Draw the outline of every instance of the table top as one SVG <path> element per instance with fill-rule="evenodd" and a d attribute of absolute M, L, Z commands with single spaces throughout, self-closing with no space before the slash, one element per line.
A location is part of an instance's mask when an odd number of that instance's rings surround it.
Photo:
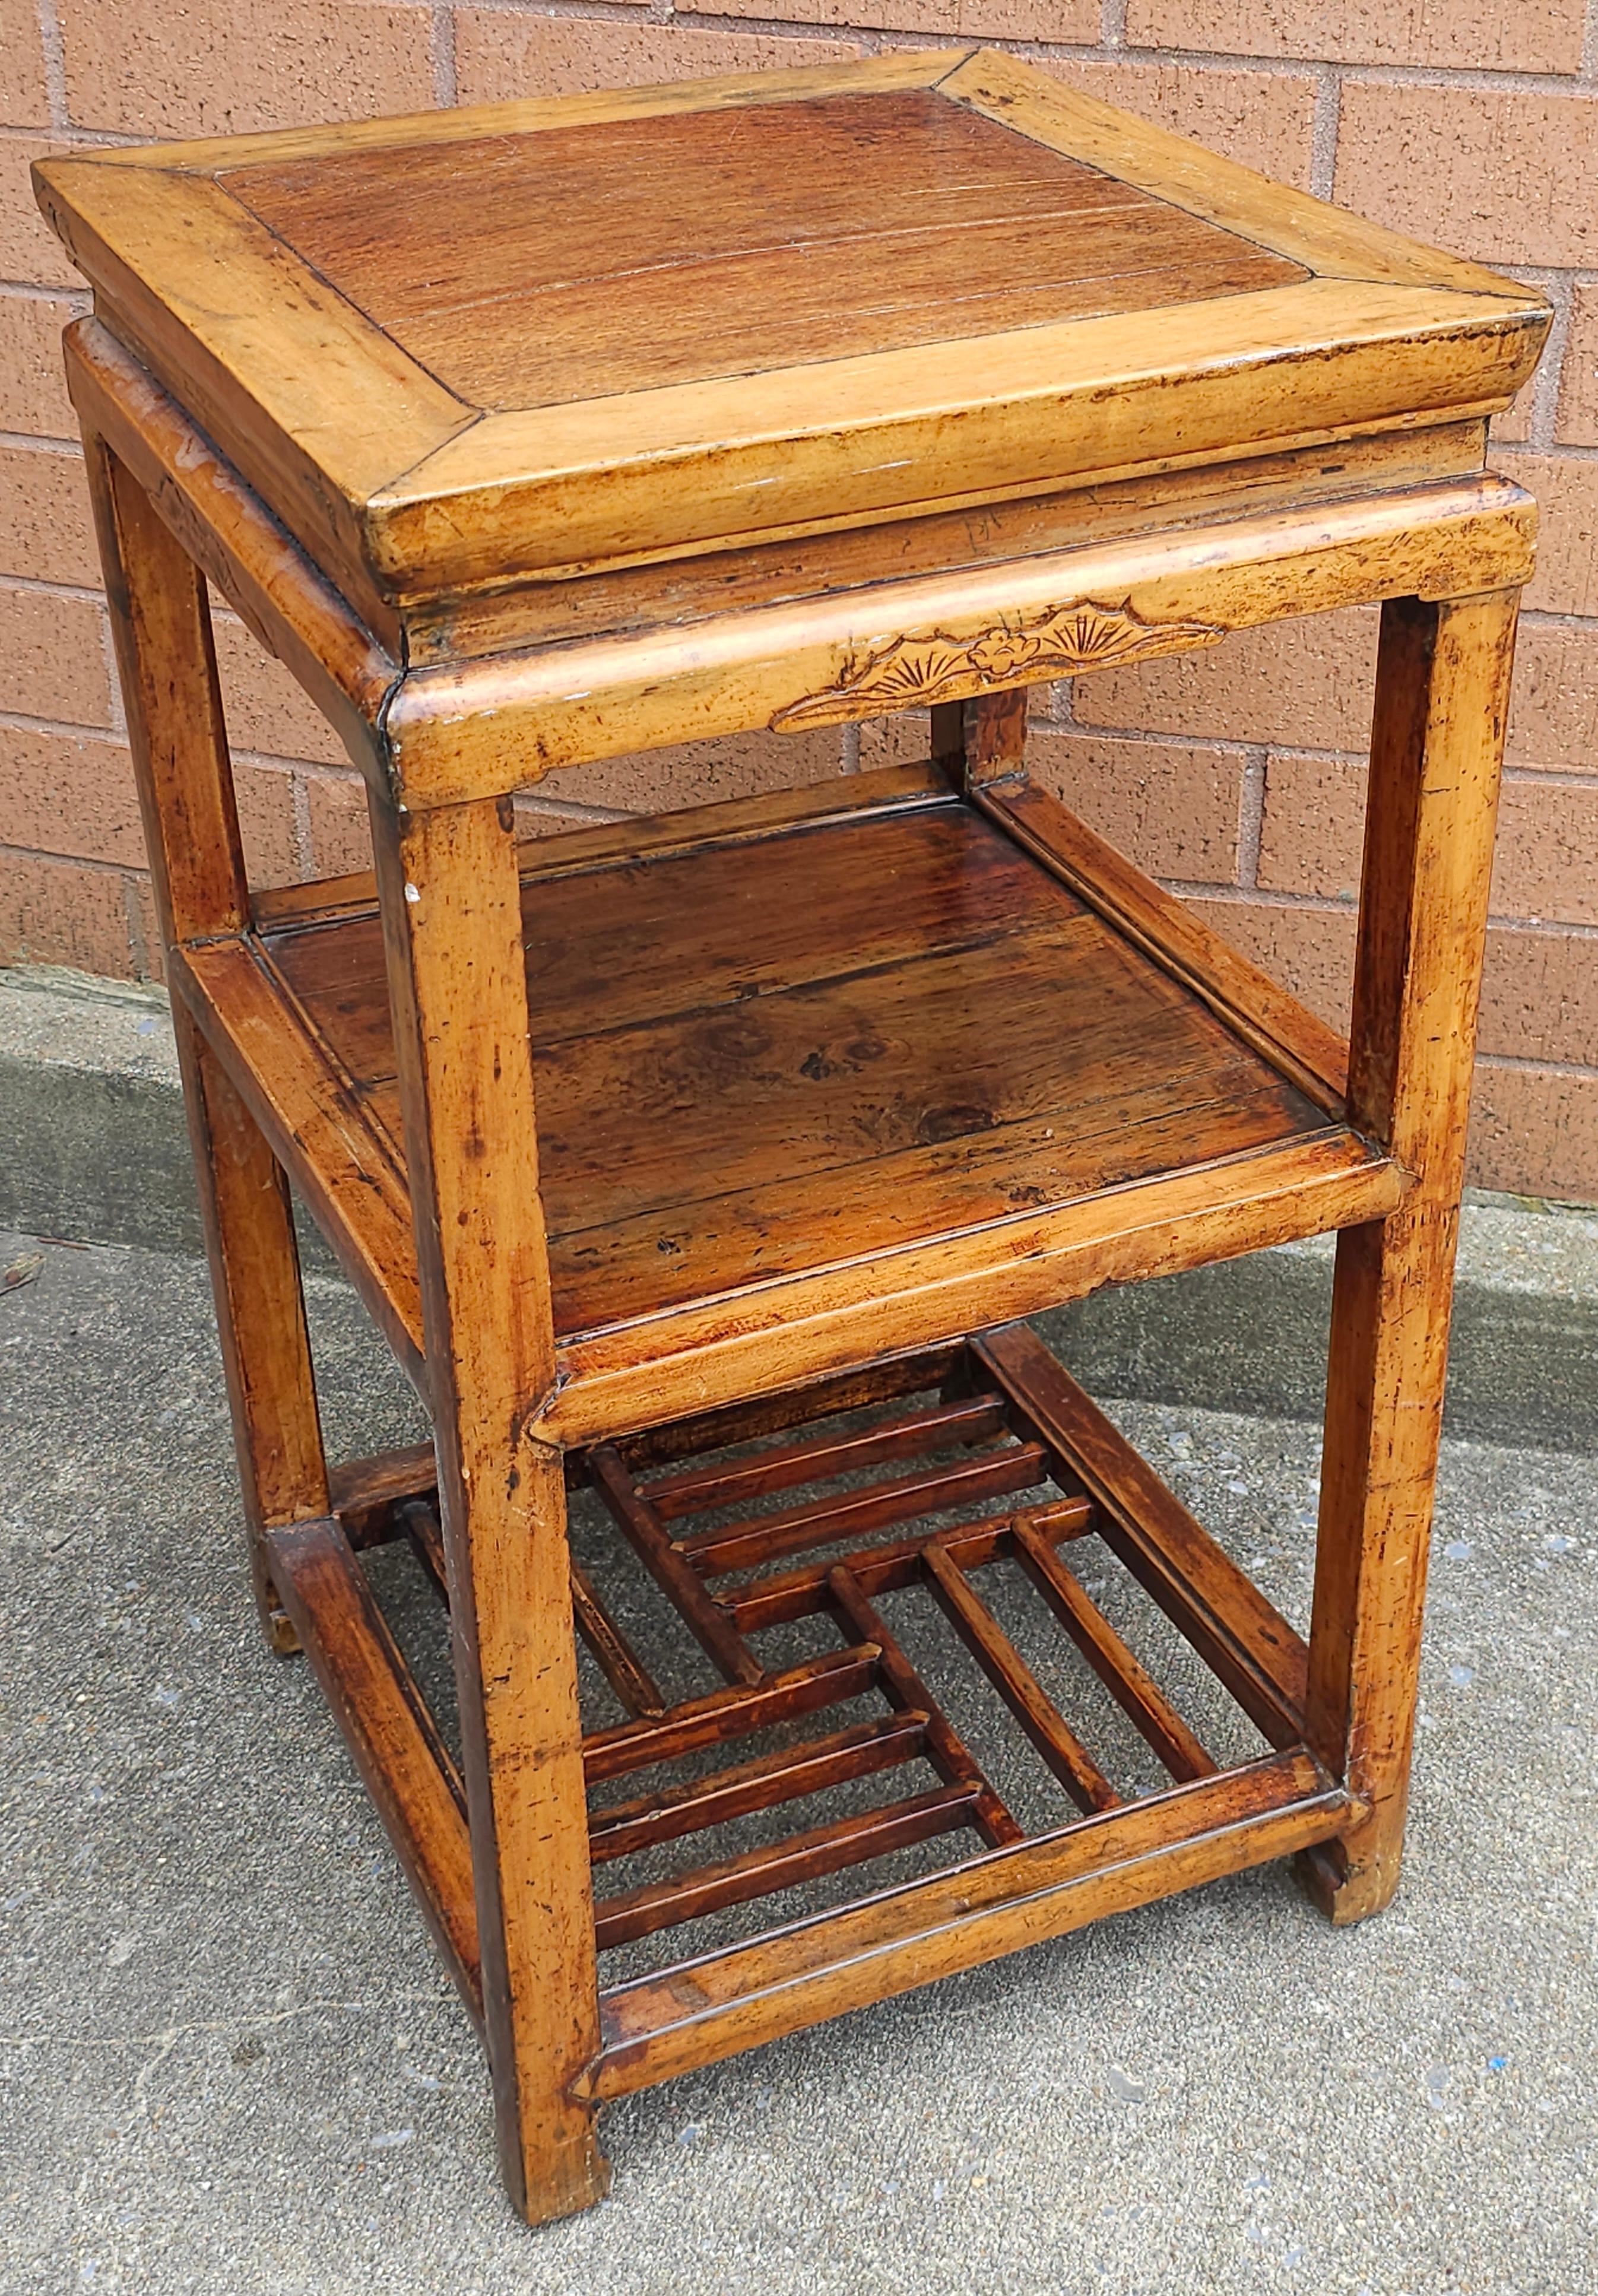
<path fill-rule="evenodd" d="M 1402 240 L 1067 89 L 1043 70 L 981 51 L 886 56 L 859 64 L 53 160 L 37 169 L 41 201 L 121 334 L 349 595 L 397 600 L 863 520 L 1487 410 L 1504 404 L 1536 360 L 1548 312 L 1534 290 Z"/>

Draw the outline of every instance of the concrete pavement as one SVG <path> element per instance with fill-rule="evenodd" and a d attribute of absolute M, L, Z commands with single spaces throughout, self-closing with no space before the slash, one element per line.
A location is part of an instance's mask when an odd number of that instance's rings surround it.
<path fill-rule="evenodd" d="M 535 2235 L 516 2224 L 498 2194 L 484 2069 L 307 1669 L 266 1652 L 249 1605 L 220 1374 L 200 1263 L 131 1248 L 70 1249 L 0 1238 L 0 1269 L 38 1267 L 0 1298 L 0 1668 L 6 1755 L 0 1796 L 0 1906 L 6 1979 L 0 2067 L 0 2289 L 13 2296 L 93 2289 L 250 2296 L 473 2296 L 1018 2291 L 1176 2296 L 1265 2287 L 1349 2296 L 1573 2296 L 1598 2287 L 1593 1753 L 1598 1466 L 1582 1456 L 1451 1441 L 1445 1462 L 1408 1876 L 1396 1908 L 1357 1931 L 1333 1934 L 1274 1868 L 1127 1917 L 628 2101 L 607 2116 L 614 2197 L 586 2217 Z M 1316 1441 L 1311 1426 L 1143 1401 L 1117 1414 L 1292 1616 L 1307 1598 Z M 341 1285 L 314 1286 L 320 1375 L 335 1444 L 363 1450 L 415 1433 L 415 1410 Z"/>

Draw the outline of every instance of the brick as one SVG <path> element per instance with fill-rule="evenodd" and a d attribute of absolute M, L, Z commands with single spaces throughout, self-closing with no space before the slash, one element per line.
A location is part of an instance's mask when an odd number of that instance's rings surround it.
<path fill-rule="evenodd" d="M 610 813 L 660 811 L 821 782 L 840 770 L 840 742 L 835 733 L 822 731 L 792 737 L 766 734 L 712 740 L 607 760 L 552 775 L 538 784 L 520 827 L 528 835 L 555 833 L 578 824 L 554 812 L 539 812 L 540 804 L 589 807 Z M 368 868 L 372 858 L 364 792 L 358 781 L 317 775 L 308 781 L 313 865 L 317 875 Z M 924 742 L 914 752 L 925 756 Z"/>
<path fill-rule="evenodd" d="M 1489 930 L 1483 987 L 1479 1044 L 1484 1054 L 1598 1066 L 1598 940 L 1585 933 L 1500 924 Z"/>
<path fill-rule="evenodd" d="M 1028 758 L 1032 775 L 1143 869 L 1157 876 L 1197 882 L 1232 882 L 1236 877 L 1242 761 L 1238 755 L 1209 748 L 1035 730 L 1029 735 Z"/>
<path fill-rule="evenodd" d="M 1598 844 L 1598 779 L 1589 786 L 1532 775 L 1506 780 L 1501 800 L 1492 898 L 1495 916 L 1536 918 L 1549 923 L 1598 924 L 1598 883 L 1590 859 Z M 1324 760 L 1273 753 L 1268 761 L 1258 883 L 1267 890 L 1332 898 L 1350 897 L 1357 890 L 1363 838 L 1365 768 L 1358 760 Z"/>
<path fill-rule="evenodd" d="M 78 427 L 66 390 L 61 340 L 61 330 L 83 306 L 78 299 L 0 292 L 0 430 L 75 440 Z"/>
<path fill-rule="evenodd" d="M 291 674 L 236 620 L 218 616 L 213 625 L 230 746 L 298 760 L 341 765 L 350 762 L 342 743 Z"/>
<path fill-rule="evenodd" d="M 15 126 L 48 125 L 51 111 L 39 23 L 35 0 L 0 0 L 0 121 Z"/>
<path fill-rule="evenodd" d="M 0 963 L 24 962 L 70 965 L 96 974 L 128 979 L 137 970 L 129 933 L 124 878 L 118 873 L 78 863 L 49 860 L 34 854 L 0 851 Z"/>
<path fill-rule="evenodd" d="M 1505 411 L 1491 418 L 1489 425 L 1489 438 L 1493 444 L 1524 444 L 1528 437 L 1535 384 L 1528 381 L 1520 390 Z"/>
<path fill-rule="evenodd" d="M 0 279 L 45 285 L 79 286 L 82 283 L 64 249 L 42 216 L 34 195 L 29 172 L 33 161 L 78 148 L 70 141 L 4 134 L 0 135 Z"/>
<path fill-rule="evenodd" d="M 70 116 L 80 127 L 153 138 L 220 134 L 426 109 L 432 102 L 430 10 L 416 0 L 276 0 L 270 8 L 240 7 L 234 0 L 189 0 L 179 9 L 158 0 L 59 0 Z"/>
<path fill-rule="evenodd" d="M 863 772 L 926 761 L 930 756 L 930 722 L 927 712 L 919 710 L 863 722 L 859 726 L 858 766 Z"/>
<path fill-rule="evenodd" d="M 831 732 L 797 736 L 754 734 L 707 741 L 605 761 L 552 775 L 536 787 L 518 811 L 518 832 L 528 836 L 557 834 L 583 824 L 554 808 L 584 806 L 602 813 L 662 811 L 823 781 L 840 770 L 840 741 Z M 364 790 L 357 780 L 316 775 L 308 783 L 314 872 L 320 876 L 371 867 L 372 856 Z M 924 741 L 913 750 L 917 758 L 927 754 Z"/>
<path fill-rule="evenodd" d="M 930 722 L 926 710 L 913 710 L 858 724 L 858 770 L 873 771 L 897 766 L 925 763 L 930 756 Z M 1030 688 L 1029 739 L 1046 732 L 1058 713 L 1053 705 L 1058 688 L 1042 683 Z"/>
<path fill-rule="evenodd" d="M 340 780 L 316 775 L 307 779 L 311 839 L 310 871 L 316 877 L 333 876 L 372 868 L 373 857 L 365 785 L 354 777 Z"/>
<path fill-rule="evenodd" d="M 1512 766 L 1568 773 L 1598 773 L 1598 625 L 1545 622 L 1528 617 L 1520 626 L 1506 752 Z"/>
<path fill-rule="evenodd" d="M 1078 722 L 1137 726 L 1141 730 L 1201 734 L 1289 746 L 1363 752 L 1367 746 L 1378 619 L 1370 611 L 1291 621 L 1240 634 L 1217 649 L 1077 681 L 1074 712 Z M 1521 627 L 1507 745 L 1511 764 L 1562 772 L 1598 772 L 1598 629 L 1527 619 Z M 1553 551 L 1559 553 L 1557 488 L 1545 489 Z"/>
<path fill-rule="evenodd" d="M 1489 928 L 1480 1013 L 1479 1046 L 1483 1054 L 1598 1066 L 1598 942 L 1580 932 L 1500 924 Z M 1356 919 L 1354 906 L 1325 906 L 1247 898 L 1224 901 L 1196 898 L 1189 905 L 1208 924 L 1271 974 L 1328 1023 L 1345 1032 L 1348 1025 Z"/>
<path fill-rule="evenodd" d="M 94 587 L 100 578 L 81 455 L 45 447 L 0 447 L 0 574 Z"/>
<path fill-rule="evenodd" d="M 1350 897 L 1358 890 L 1362 853 L 1365 773 L 1364 761 L 1310 758 L 1272 752 L 1267 760 L 1258 882 L 1264 889 L 1333 898 Z"/>
<path fill-rule="evenodd" d="M 1598 291 L 1591 283 L 1578 283 L 1572 289 L 1570 324 L 1560 382 L 1555 435 L 1560 444 L 1598 446 Z"/>
<path fill-rule="evenodd" d="M 1114 63 L 1048 59 L 1045 67 L 1070 85 L 1100 100 L 1127 109 L 1283 182 L 1307 188 L 1310 179 L 1315 84 L 1308 76 L 1170 63 Z"/>
<path fill-rule="evenodd" d="M 1523 598 L 1528 608 L 1580 616 L 1598 615 L 1598 462 L 1568 456 L 1514 452 L 1496 456 L 1497 467 L 1537 495 L 1540 514 L 1537 570 Z"/>
<path fill-rule="evenodd" d="M 0 727 L 0 845 L 58 856 L 140 867 L 146 857 L 131 760 L 127 748 L 116 739 Z"/>
<path fill-rule="evenodd" d="M 252 885 L 272 887 L 298 882 L 304 876 L 295 825 L 293 776 L 284 770 L 244 763 L 234 767 L 234 791 L 248 873 Z"/>
<path fill-rule="evenodd" d="M 861 44 L 696 29 L 656 22 L 634 23 L 529 15 L 465 7 L 456 12 L 456 68 L 459 101 L 466 103 L 651 84 L 725 72 L 750 71 L 846 60 L 861 54 Z"/>
<path fill-rule="evenodd" d="M 165 956 L 152 887 L 148 872 L 123 878 L 133 918 L 131 929 L 133 967 L 135 977 L 160 981 L 166 980 Z"/>
<path fill-rule="evenodd" d="M 1471 1111 L 1467 1178 L 1476 1185 L 1588 1203 L 1598 1201 L 1598 1072 L 1529 1065 L 1500 1065 L 1488 1060 L 1477 1064 Z"/>
<path fill-rule="evenodd" d="M 1195 914 L 1333 1027 L 1344 1031 L 1348 1029 L 1356 927 L 1354 910 L 1263 902 L 1256 900 L 1218 901 L 1199 898 L 1190 904 Z"/>
<path fill-rule="evenodd" d="M 1580 0 L 1130 0 L 1126 31 L 1129 45 L 1362 64 L 1397 64 L 1574 74 L 1580 68 L 1585 12 Z"/>
<path fill-rule="evenodd" d="M 1496 914 L 1557 922 L 1598 925 L 1598 875 L 1592 860 L 1598 849 L 1598 780 L 1585 787 L 1532 777 L 1507 781 L 1501 800 L 1498 843 L 1494 875 L 1493 908 Z"/>
<path fill-rule="evenodd" d="M 1099 0 L 784 0 L 780 12 L 783 20 L 925 33 L 934 41 L 984 37 L 1090 43 L 1100 37 Z M 772 13 L 766 0 L 701 0 L 695 13 L 763 17 Z"/>
<path fill-rule="evenodd" d="M 1440 86 L 1348 80 L 1342 89 L 1334 195 L 1339 203 L 1408 234 L 1485 261 L 1581 266 L 1598 259 L 1598 214 L 1589 193 L 1598 162 L 1598 95 L 1498 90 L 1458 82 Z"/>
<path fill-rule="evenodd" d="M 823 782 L 840 771 L 841 742 L 837 731 L 819 729 L 794 735 L 762 733 L 707 740 L 610 759 L 553 775 L 538 785 L 537 795 L 561 802 L 646 814 Z"/>
<path fill-rule="evenodd" d="M 519 842 L 546 840 L 605 824 L 626 816 L 614 810 L 579 808 L 537 791 L 519 794 L 515 800 L 515 831 Z"/>
<path fill-rule="evenodd" d="M 0 727 L 0 845 L 53 856 L 143 868 L 146 854 L 130 755 L 119 739 Z M 236 775 L 236 791 L 246 856 L 252 881 L 264 885 L 295 882 L 299 873 L 293 832 L 292 791 L 288 775 L 247 766 Z"/>
<path fill-rule="evenodd" d="M 103 612 L 98 601 L 0 585 L 0 709 L 84 726 L 106 727 L 111 722 L 111 699 Z"/>
<path fill-rule="evenodd" d="M 1337 750 L 1364 750 L 1368 742 L 1376 630 L 1375 613 L 1362 610 L 1271 625 L 1239 633 L 1218 646 L 1121 670 L 1106 670 L 1074 682 L 1073 713 L 1078 724 L 1136 727 L 1142 730 Z"/>

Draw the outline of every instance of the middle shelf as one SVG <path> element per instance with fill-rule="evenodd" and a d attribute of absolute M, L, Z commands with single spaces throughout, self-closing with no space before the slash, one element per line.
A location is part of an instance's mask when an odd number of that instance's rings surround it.
<path fill-rule="evenodd" d="M 791 1343 L 766 1382 L 1031 1311 L 1096 1284 L 1214 1259 L 1391 1210 L 1402 1177 L 1340 1119 L 1335 1040 L 1048 799 L 1020 785 L 971 805 L 930 771 L 914 769 L 543 841 L 524 853 L 523 906 L 540 1168 L 561 1369 L 561 1440 L 611 1431 L 739 1391 L 733 1366 L 750 1332 L 782 1327 Z M 369 880 L 269 897 L 250 935 L 185 951 L 178 982 L 286 1168 L 414 1372 L 422 1355 L 419 1296 L 379 912 Z"/>

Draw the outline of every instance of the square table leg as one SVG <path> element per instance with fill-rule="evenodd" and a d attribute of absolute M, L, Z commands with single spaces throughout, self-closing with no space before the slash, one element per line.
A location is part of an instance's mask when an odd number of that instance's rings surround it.
<path fill-rule="evenodd" d="M 1438 603 L 1392 601 L 1382 609 L 1350 1048 L 1349 1119 L 1395 1156 L 1414 1177 L 1402 1207 L 1384 1221 L 1343 1230 L 1337 1250 L 1307 1716 L 1310 1747 L 1369 1807 L 1370 1816 L 1340 1842 L 1305 1855 L 1311 1891 L 1337 1923 L 1352 1922 L 1387 1905 L 1398 1882 L 1416 1702 L 1421 1632 L 1495 824 L 1520 593 L 1510 591 Z"/>
<path fill-rule="evenodd" d="M 190 938 L 240 931 L 248 914 L 248 893 L 204 578 L 126 468 L 92 435 L 84 443 L 159 918 L 167 948 Z M 297 1640 L 273 1589 L 260 1545 L 266 1529 L 327 1513 L 328 1490 L 298 1253 L 286 1178 L 261 1133 L 178 996 L 173 998 L 174 1021 L 234 1434 L 258 1603 L 275 1647 L 293 1651 Z"/>
<path fill-rule="evenodd" d="M 427 1372 L 438 1473 L 481 1958 L 485 2021 L 505 2180 L 514 2202 L 534 2222 L 568 2213 L 601 2197 L 609 2181 L 591 2107 L 570 2094 L 599 2047 L 595 1950 L 561 1454 L 537 1438 L 537 1418 L 553 1385 L 554 1348 L 545 1216 L 540 1198 L 514 815 L 509 798 L 406 814 L 376 793 L 371 805 L 408 1169 L 422 1280 Z"/>
<path fill-rule="evenodd" d="M 1023 686 L 998 690 L 960 701 L 934 705 L 930 711 L 930 742 L 934 761 L 968 794 L 984 784 L 1023 773 L 1030 689 Z"/>

